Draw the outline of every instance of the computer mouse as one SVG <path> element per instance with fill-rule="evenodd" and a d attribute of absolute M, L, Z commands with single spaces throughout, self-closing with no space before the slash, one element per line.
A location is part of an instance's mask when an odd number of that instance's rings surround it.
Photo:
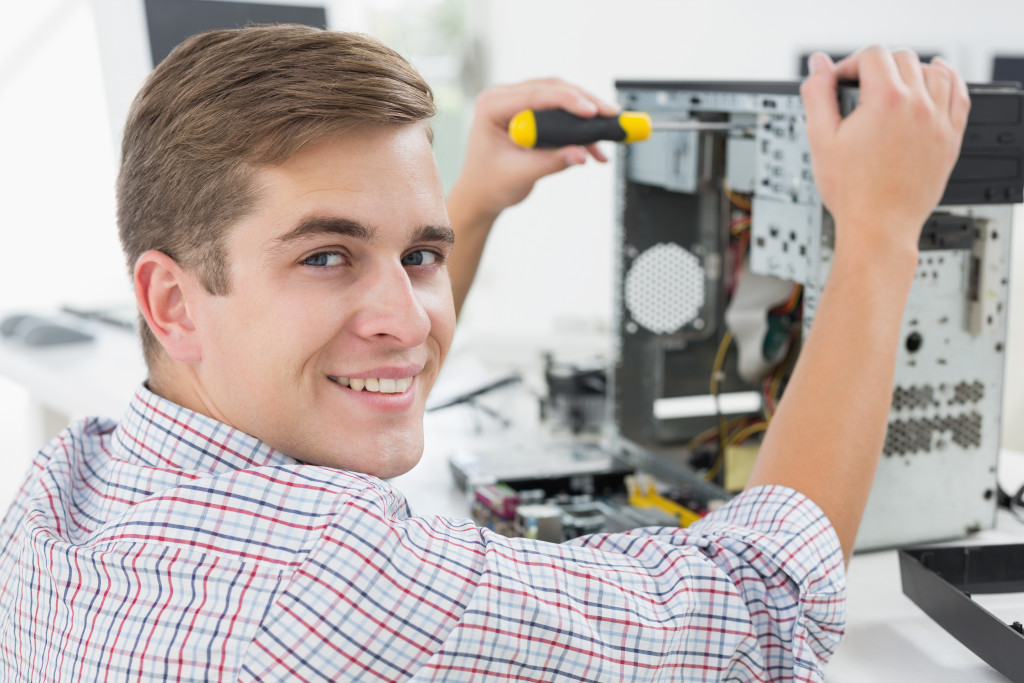
<path fill-rule="evenodd" d="M 93 334 L 57 322 L 39 319 L 26 326 L 24 322 L 18 326 L 18 335 L 27 346 L 49 346 L 89 341 L 95 338 Z"/>
<path fill-rule="evenodd" d="M 0 335 L 20 341 L 29 346 L 48 346 L 88 341 L 94 338 L 92 334 L 66 324 L 49 319 L 27 314 L 13 314 L 0 321 Z"/>
<path fill-rule="evenodd" d="M 20 323 L 30 317 L 32 317 L 26 314 L 13 314 L 4 318 L 0 323 L 0 335 L 6 337 L 10 337 L 14 335 L 16 329 Z"/>

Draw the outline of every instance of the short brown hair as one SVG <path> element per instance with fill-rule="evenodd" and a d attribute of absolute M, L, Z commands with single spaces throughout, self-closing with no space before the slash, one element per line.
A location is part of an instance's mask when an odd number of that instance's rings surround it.
<path fill-rule="evenodd" d="M 119 234 L 131 274 L 140 255 L 152 249 L 163 252 L 194 273 L 211 294 L 224 295 L 230 291 L 230 270 L 225 251 L 227 229 L 247 214 L 257 201 L 254 174 L 257 167 L 281 164 L 311 142 L 358 128 L 425 121 L 435 113 L 431 88 L 405 59 L 372 37 L 292 25 L 272 25 L 203 32 L 184 41 L 154 70 L 134 100 L 125 127 L 117 189 Z M 146 324 L 140 324 L 146 362 L 152 370 L 160 345 Z"/>

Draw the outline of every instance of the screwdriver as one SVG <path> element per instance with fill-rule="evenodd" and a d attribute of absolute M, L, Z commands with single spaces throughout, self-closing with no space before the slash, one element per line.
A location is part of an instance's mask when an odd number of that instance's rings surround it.
<path fill-rule="evenodd" d="M 709 122 L 696 120 L 659 121 L 654 123 L 648 113 L 636 111 L 624 111 L 615 116 L 586 118 L 580 117 L 564 110 L 524 110 L 513 116 L 508 128 L 510 139 L 524 148 L 551 148 L 569 145 L 586 145 L 601 141 L 610 141 L 629 143 L 646 140 L 654 130 L 691 131 L 720 131 L 745 130 L 749 128 L 726 122 Z"/>

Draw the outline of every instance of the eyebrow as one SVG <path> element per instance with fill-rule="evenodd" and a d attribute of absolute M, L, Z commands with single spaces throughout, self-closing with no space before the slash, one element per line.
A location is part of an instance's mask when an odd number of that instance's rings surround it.
<path fill-rule="evenodd" d="M 363 242 L 372 242 L 376 236 L 375 230 L 359 222 L 339 217 L 333 217 L 312 216 L 303 219 L 295 228 L 273 241 L 279 246 L 310 236 L 332 234 L 347 236 Z"/>
<path fill-rule="evenodd" d="M 292 242 L 311 236 L 331 234 L 346 236 L 367 243 L 373 242 L 378 235 L 375 229 L 357 221 L 339 217 L 311 216 L 302 220 L 295 228 L 274 240 L 270 250 L 275 251 Z M 454 232 L 450 226 L 425 225 L 419 228 L 413 233 L 410 243 L 429 242 L 441 243 L 451 246 L 455 242 Z"/>
<path fill-rule="evenodd" d="M 430 242 L 443 243 L 449 246 L 454 245 L 455 239 L 454 232 L 450 226 L 436 226 L 431 225 L 421 227 L 415 232 L 411 241 L 414 242 Z"/>

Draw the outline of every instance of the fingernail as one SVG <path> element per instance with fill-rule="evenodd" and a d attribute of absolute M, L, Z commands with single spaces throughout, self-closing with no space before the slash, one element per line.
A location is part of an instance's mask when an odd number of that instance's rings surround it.
<path fill-rule="evenodd" d="M 818 69 L 826 65 L 829 60 L 827 56 L 822 53 L 813 53 L 808 60 L 808 71 L 812 74 Z"/>
<path fill-rule="evenodd" d="M 580 98 L 580 109 L 592 114 L 596 114 L 598 110 L 598 106 L 589 100 Z"/>

